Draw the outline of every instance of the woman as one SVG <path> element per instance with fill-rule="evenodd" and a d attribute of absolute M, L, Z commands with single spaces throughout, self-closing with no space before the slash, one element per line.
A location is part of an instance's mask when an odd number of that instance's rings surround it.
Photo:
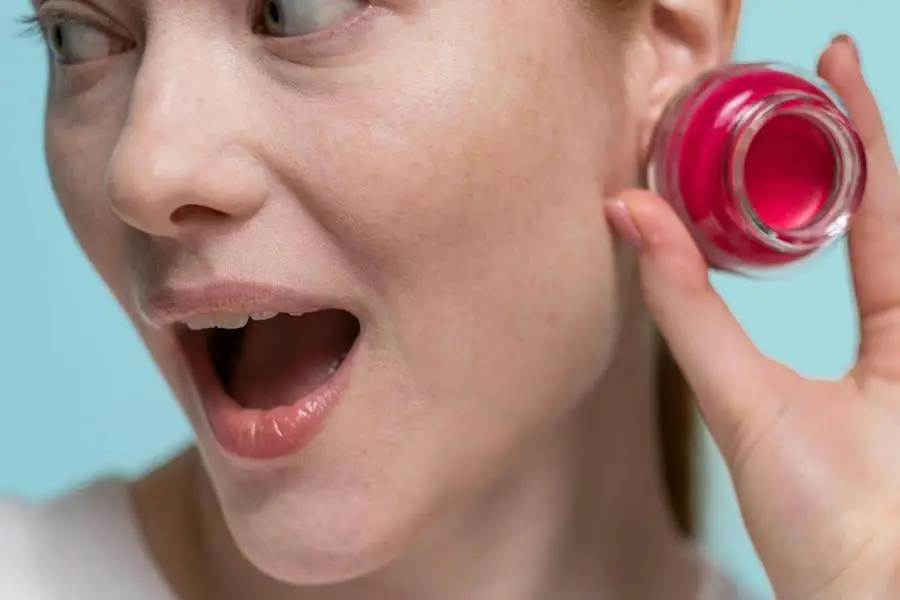
<path fill-rule="evenodd" d="M 665 201 L 637 189 L 651 131 L 664 105 L 693 77 L 730 56 L 739 10 L 739 0 L 566 0 L 518 2 L 471 0 L 134 0 L 45 0 L 37 12 L 53 61 L 47 117 L 47 153 L 56 193 L 83 247 L 148 344 L 196 432 L 196 447 L 134 483 L 106 481 L 41 507 L 5 506 L 0 519 L 0 596 L 20 598 L 347 600 L 734 598 L 683 535 L 691 526 L 676 450 L 659 451 L 657 391 L 655 321 L 681 365 L 732 471 L 750 530 L 780 599 L 891 598 L 900 593 L 900 480 L 896 469 L 900 365 L 900 240 L 900 188 L 882 125 L 848 39 L 838 37 L 823 57 L 820 70 L 842 95 L 867 140 L 872 182 L 851 243 L 863 335 L 859 365 L 841 382 L 807 382 L 759 355 L 709 286 L 703 261 Z M 681 393 L 678 377 L 660 380 L 666 407 Z"/>

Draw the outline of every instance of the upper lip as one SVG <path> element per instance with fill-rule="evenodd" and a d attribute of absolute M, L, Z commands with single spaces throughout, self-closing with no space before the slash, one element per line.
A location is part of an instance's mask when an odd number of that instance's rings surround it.
<path fill-rule="evenodd" d="M 338 300 L 320 295 L 297 293 L 296 291 L 269 285 L 228 282 L 221 282 L 199 286 L 161 289 L 138 302 L 140 313 L 152 326 L 161 327 L 182 323 L 191 318 L 218 313 L 249 314 L 257 312 L 306 313 L 329 309 L 345 309 Z"/>

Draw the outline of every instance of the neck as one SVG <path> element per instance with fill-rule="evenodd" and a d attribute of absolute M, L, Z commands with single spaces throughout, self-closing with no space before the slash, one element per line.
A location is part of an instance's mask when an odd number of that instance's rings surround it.
<path fill-rule="evenodd" d="M 641 308 L 624 320 L 619 353 L 605 376 L 578 411 L 534 443 L 502 477 L 465 504 L 455 507 L 441 522 L 425 533 L 407 553 L 387 568 L 358 580 L 323 587 L 296 589 L 270 579 L 249 565 L 233 544 L 196 457 L 189 460 L 202 485 L 190 504 L 199 502 L 200 527 L 192 549 L 205 560 L 197 566 L 206 585 L 192 585 L 190 589 L 207 589 L 215 598 L 285 600 L 437 600 L 465 598 L 565 599 L 690 597 L 697 584 L 697 564 L 676 531 L 665 494 L 656 425 L 654 342 L 652 329 Z"/>

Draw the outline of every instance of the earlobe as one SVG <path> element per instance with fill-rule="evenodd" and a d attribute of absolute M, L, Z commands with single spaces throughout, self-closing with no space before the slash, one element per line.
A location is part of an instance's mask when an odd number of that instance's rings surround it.
<path fill-rule="evenodd" d="M 639 84 L 643 89 L 641 94 L 644 113 L 642 117 L 642 148 L 646 154 L 656 125 L 665 108 L 675 95 L 700 74 L 729 59 L 733 50 L 740 8 L 740 0 L 654 0 L 642 24 L 638 45 L 629 58 L 635 61 L 630 67 L 637 73 L 642 73 Z"/>

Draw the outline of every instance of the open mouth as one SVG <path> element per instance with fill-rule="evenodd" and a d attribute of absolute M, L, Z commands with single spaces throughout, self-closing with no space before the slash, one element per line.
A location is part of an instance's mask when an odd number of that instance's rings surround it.
<path fill-rule="evenodd" d="M 336 308 L 296 314 L 264 312 L 246 314 L 218 313 L 193 316 L 184 320 L 181 329 L 181 340 L 200 392 L 203 407 L 214 435 L 225 449 L 241 457 L 259 459 L 283 456 L 299 450 L 319 432 L 330 409 L 338 400 L 347 382 L 346 368 L 361 331 L 359 318 L 347 311 Z"/>
<path fill-rule="evenodd" d="M 360 321 L 349 312 L 338 309 L 329 309 L 298 315 L 279 313 L 254 313 L 250 315 L 227 315 L 205 316 L 188 320 L 189 335 L 205 335 L 205 346 L 211 364 L 223 391 L 243 408 L 265 410 L 291 405 L 313 394 L 335 375 L 351 350 L 360 332 Z"/>

